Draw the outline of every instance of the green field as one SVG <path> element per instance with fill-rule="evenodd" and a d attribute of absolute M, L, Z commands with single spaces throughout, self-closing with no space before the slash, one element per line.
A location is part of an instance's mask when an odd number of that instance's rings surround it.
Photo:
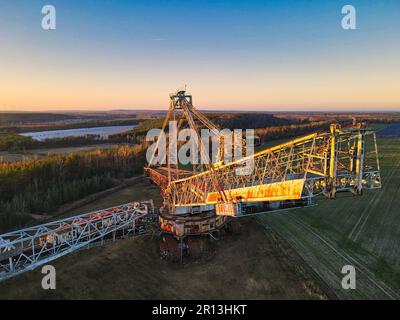
<path fill-rule="evenodd" d="M 366 191 L 362 197 L 354 197 L 349 194 L 341 194 L 334 200 L 318 199 L 315 207 L 259 216 L 257 220 L 267 228 L 271 227 L 289 242 L 335 292 L 339 298 L 350 299 L 370 298 L 383 299 L 400 299 L 400 293 L 400 138 L 378 138 L 378 146 L 380 155 L 381 173 L 383 185 L 383 189 Z M 342 275 L 341 270 L 344 265 L 353 265 L 356 270 L 356 290 L 344 290 L 341 286 Z"/>
<path fill-rule="evenodd" d="M 37 149 L 25 151 L 16 151 L 12 152 L 6 151 L 0 151 L 0 163 L 5 162 L 13 162 L 31 160 L 38 160 L 50 155 L 56 155 L 76 153 L 94 150 L 100 149 L 104 149 L 115 148 L 119 144 L 106 143 L 93 145 L 70 147 L 50 148 Z"/>

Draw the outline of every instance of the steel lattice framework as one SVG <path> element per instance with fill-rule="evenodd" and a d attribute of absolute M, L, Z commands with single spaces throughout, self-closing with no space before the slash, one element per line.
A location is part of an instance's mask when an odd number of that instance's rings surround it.
<path fill-rule="evenodd" d="M 76 216 L 53 222 L 0 235 L 0 280 L 5 279 L 35 268 L 74 251 L 84 248 L 94 243 L 99 243 L 124 237 L 143 233 L 143 229 L 144 223 L 155 218 L 151 215 L 154 213 L 153 202 L 149 201 L 135 202 Z"/>
<path fill-rule="evenodd" d="M 212 171 L 207 171 L 184 178 L 172 181 L 165 193 L 168 202 L 172 203 L 174 207 L 185 206 L 216 204 L 222 200 L 212 183 L 212 175 L 220 181 L 229 201 L 252 202 L 291 200 L 313 197 L 322 193 L 331 198 L 335 197 L 336 192 L 349 191 L 359 195 L 363 188 L 377 188 L 381 186 L 375 134 L 369 130 L 360 128 L 343 131 L 333 125 L 331 133 L 312 134 L 260 152 L 240 160 L 217 167 Z M 373 148 L 366 157 L 366 138 L 373 138 Z M 249 174 L 238 174 L 250 163 L 253 168 Z"/>
<path fill-rule="evenodd" d="M 193 214 L 193 207 L 204 207 L 204 210 L 210 210 L 210 206 L 215 206 L 217 215 L 240 215 L 240 211 L 218 210 L 229 204 L 239 204 L 267 202 L 280 205 L 279 202 L 299 200 L 309 204 L 312 198 L 322 194 L 329 198 L 334 198 L 337 192 L 349 191 L 356 195 L 360 195 L 363 189 L 381 188 L 380 172 L 375 133 L 362 124 L 354 123 L 352 127 L 342 128 L 337 124 L 331 124 L 329 132 L 314 133 L 262 151 L 229 163 L 209 163 L 203 172 L 182 170 L 176 166 L 156 166 L 151 161 L 146 171 L 154 182 L 160 186 L 163 194 L 165 207 L 170 215 Z M 167 120 L 179 117 L 178 110 L 192 129 L 197 131 L 199 140 L 200 124 L 210 129 L 219 137 L 216 126 L 192 106 L 192 97 L 183 91 L 170 95 L 170 108 L 163 126 L 164 131 Z M 200 152 L 204 151 L 200 142 L 199 146 Z"/>

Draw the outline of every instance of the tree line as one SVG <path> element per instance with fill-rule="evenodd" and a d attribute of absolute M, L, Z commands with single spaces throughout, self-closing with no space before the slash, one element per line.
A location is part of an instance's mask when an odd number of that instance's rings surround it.
<path fill-rule="evenodd" d="M 105 144 L 108 140 L 103 138 L 99 135 L 90 134 L 83 136 L 71 136 L 59 138 L 55 138 L 47 139 L 40 141 L 33 139 L 32 137 L 19 135 L 14 133 L 0 133 L 0 151 L 12 151 L 12 152 L 29 150 L 43 148 L 53 148 L 74 147 L 87 145 L 100 144 Z"/>
<path fill-rule="evenodd" d="M 136 174 L 142 173 L 145 160 L 145 151 L 144 146 L 125 146 L 109 149 L 102 149 L 78 153 L 49 156 L 39 160 L 31 160 L 20 162 L 0 164 L 0 231 L 26 223 L 30 214 L 52 214 L 63 204 L 80 199 L 86 196 L 112 187 L 118 184 L 120 179 L 131 177 Z"/>
<path fill-rule="evenodd" d="M 277 126 L 255 129 L 255 134 L 263 141 L 270 141 L 288 138 L 300 137 L 317 131 L 325 131 L 329 130 L 329 124 L 334 121 L 318 121 L 302 124 L 294 124 L 283 126 Z"/>

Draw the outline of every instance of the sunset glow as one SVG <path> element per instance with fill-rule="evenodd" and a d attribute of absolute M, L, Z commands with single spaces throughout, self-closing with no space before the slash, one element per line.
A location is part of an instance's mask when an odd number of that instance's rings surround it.
<path fill-rule="evenodd" d="M 40 28 L 42 1 L 24 1 L 18 0 L 0 4 L 0 36 L 1 40 L 0 61 L 0 111 L 50 110 L 165 109 L 169 93 L 186 84 L 196 98 L 194 102 L 197 107 L 207 109 L 266 110 L 400 110 L 400 3 L 396 1 L 352 1 L 358 10 L 358 30 L 344 31 L 340 26 L 342 1 L 316 1 L 314 5 L 302 8 L 298 0 L 295 5 L 285 1 L 253 1 L 239 5 L 219 1 L 206 4 L 195 1 L 176 2 L 120 1 L 106 2 L 100 7 L 97 1 L 51 1 L 57 10 L 57 30 L 45 31 Z"/>

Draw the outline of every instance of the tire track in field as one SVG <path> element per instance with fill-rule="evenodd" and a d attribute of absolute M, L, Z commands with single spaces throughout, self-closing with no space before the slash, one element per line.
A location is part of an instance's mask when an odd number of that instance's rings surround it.
<path fill-rule="evenodd" d="M 308 259 L 312 259 L 312 252 L 310 256 L 311 251 L 307 246 L 307 242 L 301 240 L 297 237 L 293 236 L 294 235 L 296 231 L 292 230 L 293 227 L 298 228 L 300 227 L 292 223 L 287 224 L 283 224 L 279 222 L 279 218 L 276 222 L 273 218 L 271 222 L 269 219 L 265 219 L 261 216 L 257 216 L 256 219 L 263 227 L 267 233 L 273 231 L 282 239 L 278 241 L 283 240 L 289 247 L 297 253 L 297 254 L 311 270 L 315 273 L 315 277 L 322 283 L 329 288 L 328 290 L 332 291 L 336 299 L 340 297 L 335 292 L 334 287 L 331 283 L 331 278 L 324 273 L 313 265 Z M 275 223 L 279 225 L 279 227 L 275 226 Z M 285 220 L 287 213 L 285 213 Z"/>
<path fill-rule="evenodd" d="M 375 212 L 375 210 L 370 210 L 370 209 L 375 207 L 379 202 L 385 189 L 382 189 L 381 192 L 376 192 L 372 198 L 368 205 L 363 211 L 359 219 L 356 224 L 353 228 L 348 237 L 350 239 L 354 241 L 356 241 L 357 240 L 365 225 L 368 219 L 372 212 Z M 395 165 L 393 170 L 390 173 L 385 183 L 386 186 L 390 183 L 400 165 L 400 159 Z"/>
<path fill-rule="evenodd" d="M 373 242 L 371 242 L 372 251 L 377 250 L 377 256 L 380 257 L 385 255 L 385 253 L 388 254 L 387 249 L 384 247 L 389 244 L 393 245 L 397 247 L 396 243 L 393 243 L 389 237 L 385 237 L 381 239 L 377 239 Z M 390 216 L 390 209 L 396 205 L 395 203 L 400 197 L 397 198 L 397 194 L 400 196 L 400 185 L 397 185 L 396 191 L 393 196 L 388 202 L 386 209 L 382 215 L 382 221 L 387 221 L 386 217 Z M 381 224 L 377 230 L 377 234 L 383 234 L 388 232 L 385 225 Z M 391 219 L 387 222 L 391 224 L 391 227 L 398 222 Z M 388 257 L 392 256 L 393 252 L 393 247 L 390 247 L 390 249 Z M 396 262 L 396 257 L 400 257 L 400 255 L 395 253 L 393 258 Z"/>
<path fill-rule="evenodd" d="M 400 299 L 400 295 L 394 290 L 385 283 L 381 281 L 376 279 L 374 274 L 362 263 L 355 258 L 336 246 L 332 241 L 319 233 L 313 228 L 307 224 L 297 217 L 290 215 L 286 215 L 293 221 L 294 221 L 306 229 L 323 243 L 331 250 L 340 257 L 344 260 L 357 267 L 366 278 L 376 287 L 388 297 L 393 300 Z"/>
<path fill-rule="evenodd" d="M 264 222 L 269 224 L 272 223 L 273 229 L 293 247 L 303 259 L 321 279 L 331 290 L 333 290 L 339 299 L 365 299 L 365 297 L 360 291 L 356 292 L 351 292 L 348 296 L 348 292 L 338 291 L 339 287 L 338 285 L 341 281 L 338 275 L 338 272 L 343 265 L 343 263 L 340 264 L 340 256 L 336 253 L 325 247 L 321 249 L 321 245 L 315 244 L 322 242 L 317 239 L 316 240 L 314 235 L 304 231 L 304 227 L 294 221 L 284 224 L 278 223 L 279 227 L 274 226 L 275 222 L 271 221 L 272 222 Z M 299 238 L 296 233 L 300 230 L 302 233 Z"/>
<path fill-rule="evenodd" d="M 387 179 L 385 188 L 380 191 L 382 192 L 376 193 L 379 195 L 377 201 L 374 205 L 376 205 L 380 200 L 384 192 L 387 188 L 389 184 L 395 175 L 396 172 L 397 174 L 400 164 L 400 160 L 399 160 L 392 171 L 390 175 L 390 178 Z M 376 212 L 376 210 L 370 210 L 369 214 L 366 216 L 356 235 L 355 236 L 353 241 L 356 241 L 361 233 L 368 219 L 373 212 Z"/>

